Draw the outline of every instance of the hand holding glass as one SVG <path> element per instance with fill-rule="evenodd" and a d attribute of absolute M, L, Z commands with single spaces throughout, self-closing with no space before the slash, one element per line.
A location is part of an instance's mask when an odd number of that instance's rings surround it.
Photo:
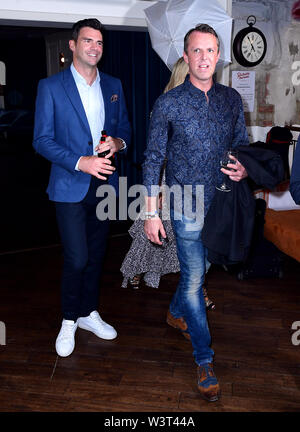
<path fill-rule="evenodd" d="M 224 152 L 220 161 L 220 163 L 221 167 L 227 169 L 225 170 L 236 171 L 232 168 L 230 168 L 226 165 L 231 164 L 236 164 L 236 161 L 230 158 L 231 155 L 237 159 L 239 153 L 235 150 L 229 149 Z M 224 176 L 224 180 L 221 185 L 216 187 L 216 189 L 221 191 L 224 192 L 230 192 L 231 190 L 226 184 L 226 179 Z"/>

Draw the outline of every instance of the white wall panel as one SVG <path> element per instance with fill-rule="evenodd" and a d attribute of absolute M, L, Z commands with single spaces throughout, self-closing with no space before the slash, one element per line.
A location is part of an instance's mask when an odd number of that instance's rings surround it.
<path fill-rule="evenodd" d="M 151 5 L 156 3 L 156 1 L 134 0 L 38 0 L 0 0 L 0 23 L 8 24 L 12 20 L 25 22 L 22 24 L 32 24 L 37 22 L 41 25 L 59 23 L 66 27 L 80 19 L 88 17 L 97 17 L 102 23 L 108 27 L 113 26 L 135 28 L 143 30 L 147 28 L 143 10 Z M 232 0 L 218 0 L 225 10 L 231 13 L 231 6 Z"/>

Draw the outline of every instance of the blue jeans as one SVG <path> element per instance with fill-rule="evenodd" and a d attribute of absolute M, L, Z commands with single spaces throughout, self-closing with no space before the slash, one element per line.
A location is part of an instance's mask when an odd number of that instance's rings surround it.
<path fill-rule="evenodd" d="M 207 267 L 207 251 L 202 242 L 201 237 L 202 225 L 194 219 L 188 218 L 182 215 L 182 220 L 175 220 L 177 214 L 171 209 L 171 217 L 172 225 L 176 239 L 178 260 L 180 264 L 180 280 L 170 305 L 170 312 L 175 318 L 183 317 L 186 321 L 194 350 L 193 354 L 196 362 L 198 365 L 212 362 L 214 353 L 210 347 L 211 339 L 207 321 L 205 300 L 203 294 L 202 287 L 204 280 Z"/>

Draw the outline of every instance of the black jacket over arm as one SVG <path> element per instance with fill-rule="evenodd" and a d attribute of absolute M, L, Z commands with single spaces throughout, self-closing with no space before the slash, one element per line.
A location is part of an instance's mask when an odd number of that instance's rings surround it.
<path fill-rule="evenodd" d="M 226 181 L 232 192 L 223 192 L 216 189 L 216 192 L 205 219 L 202 234 L 203 243 L 208 249 L 208 260 L 213 263 L 230 265 L 245 261 L 248 255 L 251 244 L 253 232 L 255 213 L 255 200 L 246 178 L 238 182 L 233 182 L 228 177 Z M 281 157 L 276 153 L 269 150 L 248 146 L 238 146 L 238 158 L 240 162 L 246 169 L 249 177 L 257 186 L 272 189 L 284 178 L 284 169 Z"/>

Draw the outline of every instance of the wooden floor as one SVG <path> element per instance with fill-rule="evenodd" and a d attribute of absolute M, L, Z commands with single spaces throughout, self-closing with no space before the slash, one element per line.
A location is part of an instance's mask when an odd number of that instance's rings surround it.
<path fill-rule="evenodd" d="M 130 243 L 129 236 L 111 236 L 105 266 L 99 310 L 104 319 L 116 327 L 119 337 L 113 341 L 105 341 L 81 329 L 77 329 L 75 350 L 69 358 L 59 358 L 55 351 L 55 340 L 60 327 L 60 305 L 59 290 L 62 259 L 60 246 L 0 255 L 0 272 L 1 286 L 0 319 L 6 325 L 6 345 L 0 346 L 0 411 L 17 412 L 31 411 L 52 412 L 92 411 L 103 412 L 202 412 L 300 411 L 300 345 L 292 345 L 292 322 L 300 321 L 300 263 L 286 259 L 284 279 L 265 279 L 240 281 L 217 266 L 210 269 L 209 294 L 216 304 L 216 310 L 208 313 L 215 354 L 215 370 L 223 392 L 220 401 L 209 404 L 199 397 L 196 384 L 196 371 L 190 343 L 165 322 L 166 312 L 178 279 L 178 273 L 163 277 L 159 290 L 143 286 L 138 290 L 121 288 L 120 265 Z"/>

